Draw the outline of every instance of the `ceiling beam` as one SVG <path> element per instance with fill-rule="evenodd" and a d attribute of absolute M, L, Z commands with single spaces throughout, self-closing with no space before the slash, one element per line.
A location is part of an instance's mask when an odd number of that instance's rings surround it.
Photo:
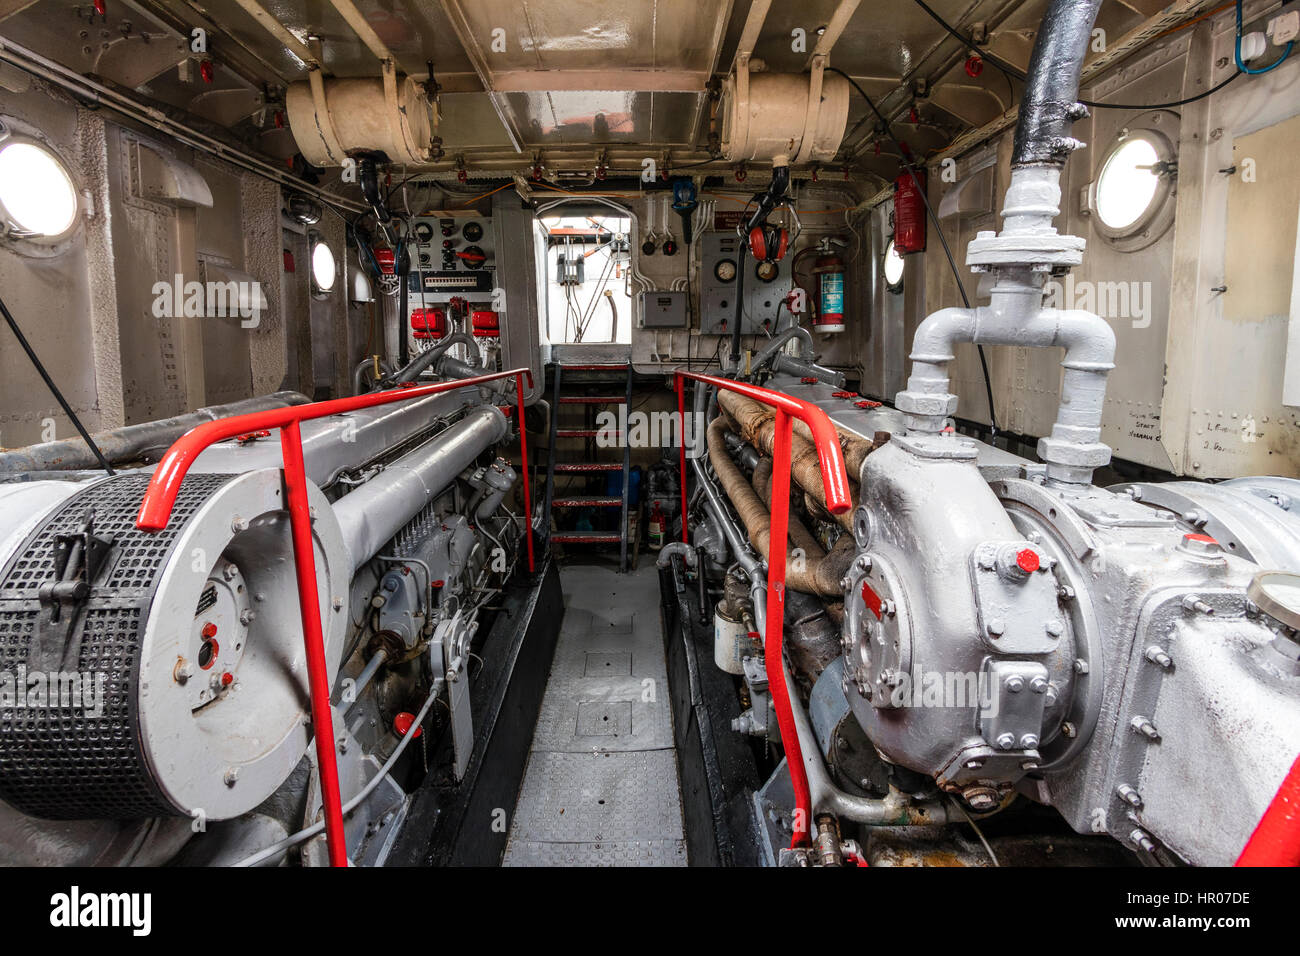
<path fill-rule="evenodd" d="M 611 69 L 607 70 L 508 70 L 491 73 L 492 88 L 498 92 L 597 91 L 662 92 L 684 92 L 699 93 L 704 90 L 712 74 L 702 70 Z"/>
<path fill-rule="evenodd" d="M 442 7 L 452 25 L 461 46 L 471 63 L 515 152 L 523 153 L 523 141 L 520 132 L 516 127 L 503 96 L 495 87 L 493 75 L 481 46 L 478 42 L 459 0 L 441 0 Z"/>
<path fill-rule="evenodd" d="M 771 6 L 771 0 L 752 0 L 741 35 L 739 39 L 731 68 L 733 72 L 743 56 L 747 58 L 751 56 L 757 43 Z"/>
<path fill-rule="evenodd" d="M 395 57 L 351 0 L 330 0 L 334 7 L 361 41 L 380 62 L 396 62 Z"/>
<path fill-rule="evenodd" d="M 291 32 L 281 22 L 256 0 L 235 0 L 240 7 L 308 68 L 319 68 L 321 64 L 311 50 Z"/>
<path fill-rule="evenodd" d="M 859 5 L 861 0 L 840 0 L 809 58 L 805 68 L 810 68 L 817 57 L 828 57 L 832 49 L 844 31 Z"/>

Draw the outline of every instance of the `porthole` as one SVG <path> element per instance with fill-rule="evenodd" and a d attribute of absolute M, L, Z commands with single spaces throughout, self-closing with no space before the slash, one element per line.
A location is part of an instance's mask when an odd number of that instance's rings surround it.
<path fill-rule="evenodd" d="M 1172 224 L 1175 209 L 1176 165 L 1173 146 L 1163 133 L 1153 128 L 1131 127 L 1124 130 L 1103 159 L 1097 178 L 1091 189 L 1090 208 L 1096 230 L 1111 244 L 1123 251 L 1136 251 L 1158 240 Z"/>
<path fill-rule="evenodd" d="M 311 273 L 313 289 L 315 293 L 323 295 L 333 291 L 337 276 L 337 266 L 335 257 L 331 249 L 323 239 L 317 237 L 312 239 L 311 256 Z"/>
<path fill-rule="evenodd" d="M 65 237 L 75 226 L 79 209 L 77 190 L 65 165 L 54 153 L 36 142 L 21 138 L 0 139 L 0 223 L 6 236 L 49 243 Z"/>
<path fill-rule="evenodd" d="M 893 293 L 900 293 L 903 288 L 905 260 L 897 251 L 894 240 L 890 239 L 885 249 L 882 264 L 882 271 L 887 288 Z"/>

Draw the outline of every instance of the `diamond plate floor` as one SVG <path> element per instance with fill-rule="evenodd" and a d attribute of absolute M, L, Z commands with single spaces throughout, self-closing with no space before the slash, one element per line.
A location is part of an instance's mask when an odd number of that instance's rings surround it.
<path fill-rule="evenodd" d="M 665 665 L 659 629 L 657 573 L 652 562 L 646 562 L 635 572 L 625 575 L 599 566 L 569 565 L 560 570 L 566 610 L 502 864 L 509 866 L 683 866 L 687 864 Z"/>

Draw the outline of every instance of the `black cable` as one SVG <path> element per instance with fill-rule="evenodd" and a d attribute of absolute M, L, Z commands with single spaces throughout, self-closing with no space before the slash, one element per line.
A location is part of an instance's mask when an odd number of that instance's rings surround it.
<path fill-rule="evenodd" d="M 0 311 L 37 371 L 79 433 L 108 475 L 116 475 L 114 470 L 81 422 L 39 359 L 2 299 L 0 299 Z"/>
<path fill-rule="evenodd" d="M 946 21 L 923 0 L 912 0 L 916 4 L 947 32 L 959 41 L 968 49 L 993 65 L 1005 74 L 1017 78 L 1023 82 L 1028 78 L 1025 73 L 1006 61 L 982 49 Z M 1092 108 L 1144 111 L 1158 109 L 1170 109 L 1189 104 L 1207 97 L 1225 87 L 1243 73 L 1240 69 L 1218 84 L 1202 92 L 1180 100 L 1165 103 L 1145 104 L 1128 104 L 1108 103 L 1079 99 L 1079 103 Z"/>
<path fill-rule="evenodd" d="M 826 67 L 827 71 L 836 73 L 844 77 L 864 100 L 882 124 L 885 133 L 894 143 L 904 158 L 902 165 L 911 177 L 941 244 L 957 284 L 958 291 L 965 308 L 971 310 L 971 302 L 965 290 L 960 271 L 935 213 L 928 200 L 927 194 L 914 169 L 905 160 L 909 152 L 893 134 L 890 123 L 883 115 L 872 100 L 855 80 L 842 70 L 832 67 Z M 977 345 L 986 390 L 989 412 L 991 433 L 995 438 L 999 430 L 997 423 L 990 373 L 984 346 Z"/>

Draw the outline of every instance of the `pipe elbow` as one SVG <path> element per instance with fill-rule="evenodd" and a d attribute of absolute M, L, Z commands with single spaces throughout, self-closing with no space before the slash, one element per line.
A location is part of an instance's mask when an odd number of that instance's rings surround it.
<path fill-rule="evenodd" d="M 678 541 L 665 544 L 661 550 L 656 560 L 656 567 L 661 570 L 670 566 L 673 557 L 680 556 L 688 569 L 694 569 L 697 564 L 697 554 L 694 548 L 685 542 Z"/>
<path fill-rule="evenodd" d="M 1057 343 L 1067 349 L 1064 364 L 1068 367 L 1091 371 L 1108 371 L 1113 368 L 1116 349 L 1116 339 L 1114 331 L 1107 321 L 1094 313 L 1083 310 L 1058 310 L 1055 314 Z"/>
<path fill-rule="evenodd" d="M 922 362 L 930 364 L 942 364 L 954 359 L 953 347 L 956 343 L 974 341 L 976 330 L 975 311 L 958 307 L 950 307 L 931 313 L 918 327 L 914 336 L 912 352 L 909 357 L 914 362 Z"/>

